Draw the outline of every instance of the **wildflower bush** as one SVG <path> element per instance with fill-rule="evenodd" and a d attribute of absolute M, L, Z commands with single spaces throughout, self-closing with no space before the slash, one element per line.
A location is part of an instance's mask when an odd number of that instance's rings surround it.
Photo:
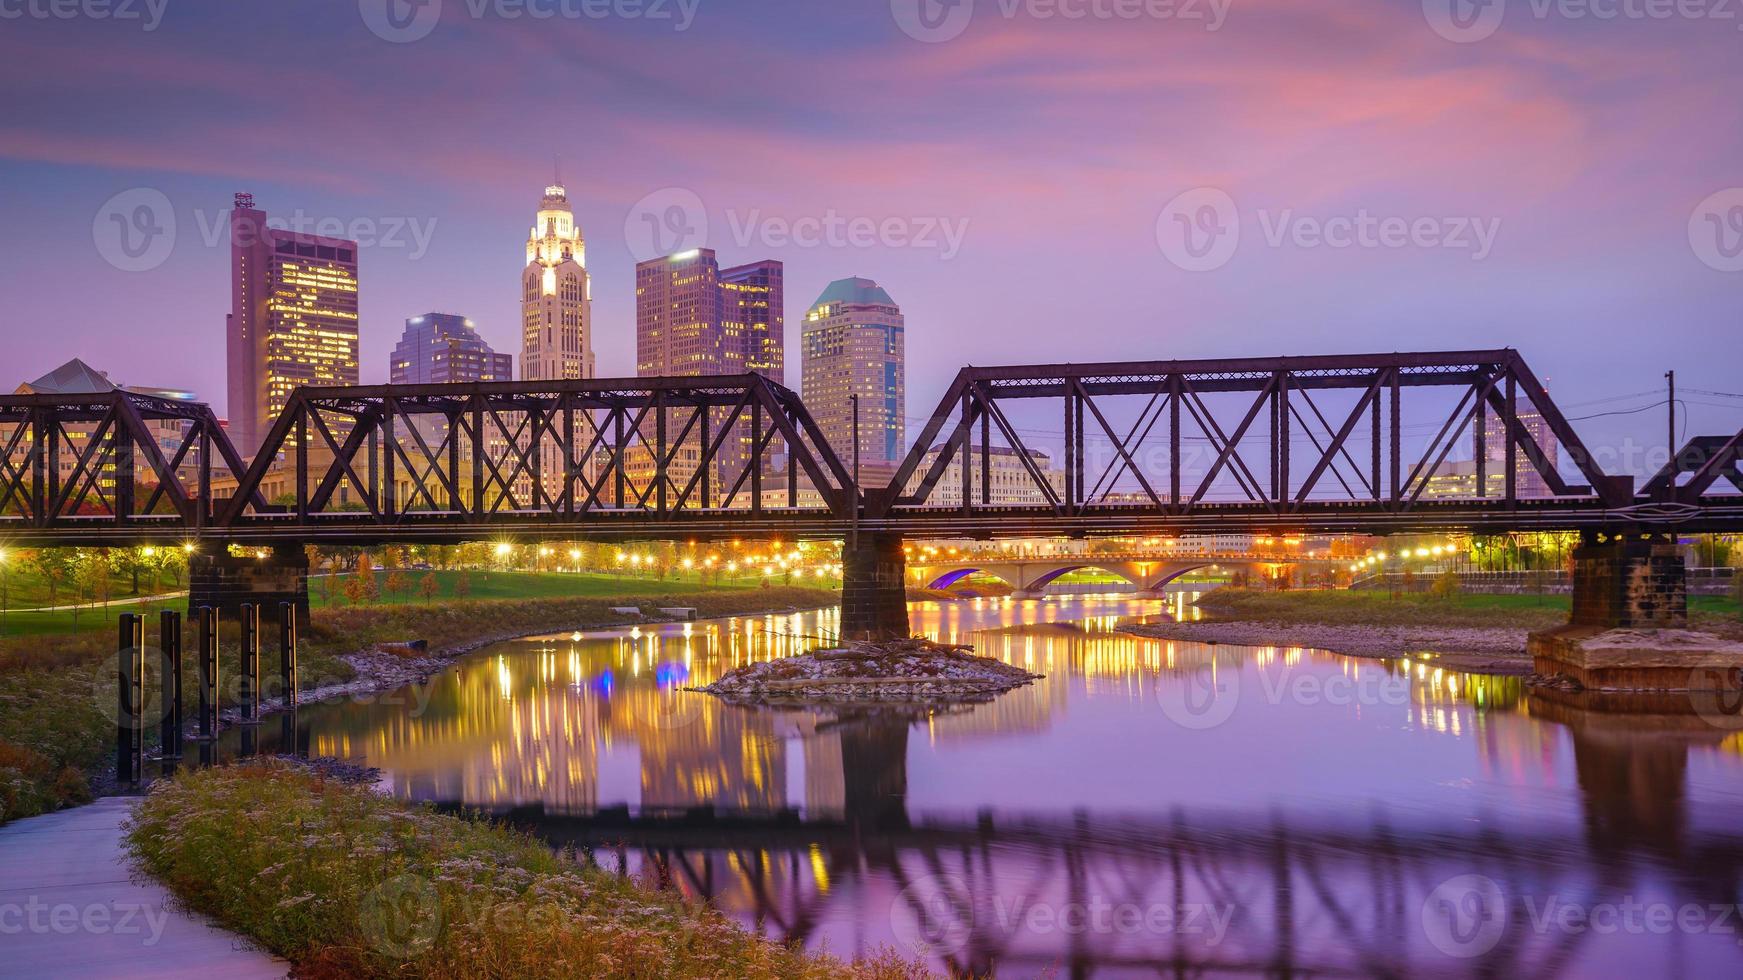
<path fill-rule="evenodd" d="M 189 905 L 291 960 L 302 977 L 697 977 L 889 978 L 923 976 L 925 970 L 890 954 L 852 964 L 762 939 L 719 914 L 593 868 L 517 832 L 405 804 L 278 760 L 262 760 L 239 766 L 191 772 L 158 784 L 134 813 L 126 842 L 143 870 L 162 881 Z"/>

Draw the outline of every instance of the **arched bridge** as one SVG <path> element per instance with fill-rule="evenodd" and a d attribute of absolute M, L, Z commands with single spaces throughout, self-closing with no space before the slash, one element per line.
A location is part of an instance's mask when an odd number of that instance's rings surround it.
<path fill-rule="evenodd" d="M 1337 567 L 1341 562 L 1323 558 L 1242 554 L 1185 556 L 1097 554 L 1022 556 L 990 554 L 907 560 L 911 583 L 929 589 L 946 589 L 970 575 L 978 573 L 996 578 L 1010 585 L 1016 598 L 1040 598 L 1057 579 L 1074 572 L 1087 570 L 1107 572 L 1129 583 L 1140 597 L 1155 597 L 1180 577 L 1196 571 L 1229 569 L 1270 577 L 1301 566 Z"/>

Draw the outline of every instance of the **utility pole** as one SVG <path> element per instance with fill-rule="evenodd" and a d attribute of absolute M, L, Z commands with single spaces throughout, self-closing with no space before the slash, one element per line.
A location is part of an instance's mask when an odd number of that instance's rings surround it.
<path fill-rule="evenodd" d="M 857 551 L 861 501 L 860 496 L 860 439 L 859 416 L 859 394 L 850 394 L 851 410 L 852 476 L 851 498 L 852 514 L 850 526 L 850 550 Z"/>
<path fill-rule="evenodd" d="M 1677 441 L 1675 371 L 1670 369 L 1665 375 L 1668 385 L 1668 435 L 1669 463 L 1674 465 L 1678 450 Z"/>

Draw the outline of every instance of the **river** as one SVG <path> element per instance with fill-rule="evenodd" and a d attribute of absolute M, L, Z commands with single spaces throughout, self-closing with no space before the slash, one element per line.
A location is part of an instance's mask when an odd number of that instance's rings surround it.
<path fill-rule="evenodd" d="M 913 604 L 914 628 L 1047 675 L 986 705 L 936 713 L 745 710 L 685 690 L 745 661 L 798 653 L 838 624 L 836 610 L 535 637 L 482 649 L 420 687 L 303 709 L 297 721 L 306 750 L 380 768 L 385 791 L 406 799 L 499 814 L 598 864 L 710 902 L 764 933 L 850 956 L 888 947 L 948 970 L 1015 976 L 1210 974 L 1735 976 L 1743 966 L 1743 734 L 1693 718 L 1619 717 L 1569 696 L 1529 691 L 1522 680 L 1443 671 L 1429 651 L 1385 662 L 1299 649 L 1220 646 L 1136 638 L 1117 626 L 1196 612 L 1183 593 L 1159 602 L 1116 595 Z"/>

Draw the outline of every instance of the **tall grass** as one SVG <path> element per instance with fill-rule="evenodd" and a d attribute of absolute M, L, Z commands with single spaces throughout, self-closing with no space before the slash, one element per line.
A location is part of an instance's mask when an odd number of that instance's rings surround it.
<path fill-rule="evenodd" d="M 268 760 L 189 773 L 155 787 L 132 819 L 126 843 L 143 868 L 193 907 L 291 960 L 302 977 L 887 978 L 923 976 L 923 968 L 888 955 L 855 964 L 774 943 L 743 930 L 720 914 L 581 864 L 522 834 L 394 801 L 361 787 L 330 781 L 281 761 Z"/>

